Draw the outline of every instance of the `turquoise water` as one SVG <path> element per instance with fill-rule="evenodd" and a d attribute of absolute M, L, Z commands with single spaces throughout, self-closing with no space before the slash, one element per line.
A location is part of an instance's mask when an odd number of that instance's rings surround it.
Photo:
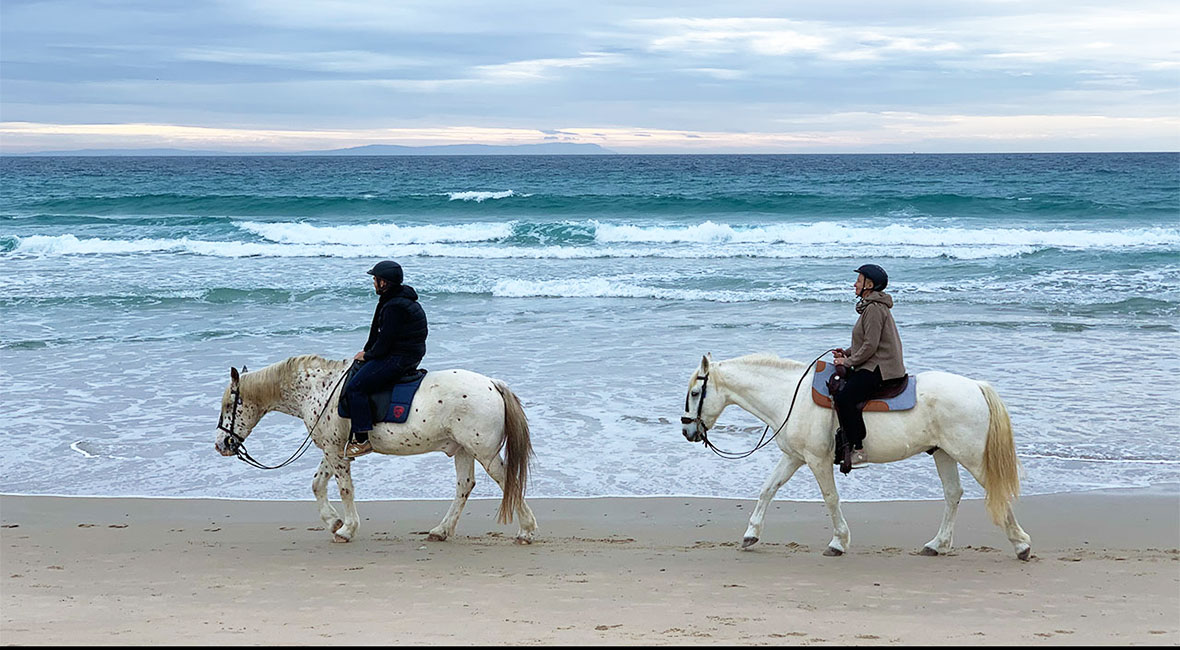
<path fill-rule="evenodd" d="M 0 158 L 0 399 L 9 446 L 0 463 L 0 492 L 282 498 L 307 498 L 313 455 L 280 472 L 263 473 L 215 454 L 212 447 L 219 399 L 231 365 L 258 368 L 298 353 L 348 358 L 364 343 L 374 300 L 364 270 L 384 257 L 401 261 L 431 320 L 425 368 L 463 367 L 506 380 L 525 402 L 538 454 L 530 493 L 539 496 L 687 494 L 752 498 L 777 459 L 772 448 L 741 461 L 723 461 L 680 437 L 678 421 L 686 382 L 704 352 L 718 359 L 764 351 L 803 361 L 847 340 L 854 318 L 851 269 L 867 261 L 887 267 L 910 372 L 941 368 L 993 383 L 1010 406 L 1028 494 L 1180 482 L 1171 399 L 1180 361 L 1176 351 L 1180 290 L 1180 155 L 1154 154 L 447 157 Z M 360 498 L 449 498 L 454 489 L 452 461 L 438 454 L 357 461 Z M 942 498 L 933 463 L 923 456 L 839 478 L 847 499 Z M 267 462 L 284 459 L 304 437 L 300 422 L 273 414 L 251 436 L 251 453 Z M 723 448 L 752 447 L 762 428 L 751 416 L 731 409 L 711 437 Z M 806 469 L 779 493 L 785 498 L 820 499 Z M 497 494 L 485 476 L 475 496 Z"/>

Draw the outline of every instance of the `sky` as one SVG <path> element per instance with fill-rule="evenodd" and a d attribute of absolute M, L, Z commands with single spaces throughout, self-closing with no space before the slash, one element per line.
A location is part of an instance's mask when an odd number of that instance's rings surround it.
<path fill-rule="evenodd" d="M 321 150 L 363 145 L 594 143 L 620 153 L 767 153 L 1177 151 L 1180 141 L 1180 3 L 1130 0 L 1117 2 L 1012 0 L 847 2 L 708 0 L 584 2 L 501 0 L 490 2 L 339 0 L 4 0 L 0 5 L 0 152 L 142 147 L 257 152 Z"/>

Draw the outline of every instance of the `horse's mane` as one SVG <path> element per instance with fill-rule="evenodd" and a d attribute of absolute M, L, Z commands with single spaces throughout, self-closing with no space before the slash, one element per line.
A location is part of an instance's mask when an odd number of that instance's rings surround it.
<path fill-rule="evenodd" d="M 775 354 L 771 353 L 754 353 L 731 359 L 725 361 L 747 365 L 766 366 L 772 367 L 778 369 L 796 370 L 806 365 L 798 361 L 782 358 Z"/>
<path fill-rule="evenodd" d="M 292 357 L 272 364 L 260 370 L 241 374 L 241 389 L 243 397 L 261 403 L 273 403 L 280 399 L 284 380 L 291 376 L 295 371 L 310 367 L 316 369 L 330 369 L 334 366 L 339 366 L 341 361 L 331 360 L 312 354 L 307 354 Z"/>

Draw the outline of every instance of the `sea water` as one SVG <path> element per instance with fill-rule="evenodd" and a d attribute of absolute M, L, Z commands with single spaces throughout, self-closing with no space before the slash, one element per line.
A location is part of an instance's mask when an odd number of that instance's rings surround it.
<path fill-rule="evenodd" d="M 232 366 L 256 369 L 300 353 L 348 359 L 365 343 L 375 301 L 367 269 L 382 258 L 400 261 L 430 320 L 426 369 L 465 368 L 507 381 L 525 405 L 536 453 L 529 496 L 690 495 L 754 498 L 780 454 L 773 445 L 743 460 L 725 461 L 682 437 L 679 423 L 689 378 L 705 353 L 718 360 L 764 351 L 806 362 L 835 345 L 848 346 L 855 317 L 854 268 L 870 261 L 886 267 L 909 371 L 945 370 L 992 383 L 1010 409 L 1026 495 L 1180 482 L 1175 398 L 1180 366 L 1180 155 L 1159 154 L 681 156 L 0 158 L 0 493 L 308 499 L 317 449 L 282 470 L 264 473 L 213 449 L 220 399 Z M 453 462 L 439 453 L 410 457 L 365 456 L 353 464 L 361 499 L 447 498 L 455 491 Z M 942 498 L 932 458 L 921 455 L 836 476 L 843 499 L 859 500 Z M 307 432 L 295 418 L 273 413 L 262 420 L 247 442 L 253 456 L 272 465 L 290 456 Z M 709 437 L 731 452 L 750 449 L 764 430 L 761 422 L 731 406 Z M 821 499 L 806 468 L 780 491 L 780 498 Z M 497 497 L 500 491 L 480 472 L 475 497 Z M 983 493 L 964 471 L 967 497 Z"/>

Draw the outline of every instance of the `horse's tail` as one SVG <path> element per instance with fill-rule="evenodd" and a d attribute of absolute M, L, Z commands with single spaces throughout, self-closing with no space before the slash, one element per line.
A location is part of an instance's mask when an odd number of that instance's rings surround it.
<path fill-rule="evenodd" d="M 978 383 L 987 403 L 989 412 L 989 423 L 983 457 L 983 469 L 986 507 L 993 521 L 1001 525 L 1006 517 L 1009 504 L 1020 494 L 1020 466 L 1015 451 L 1011 423 L 1008 411 L 998 394 L 990 384 L 982 381 Z"/>
<path fill-rule="evenodd" d="M 504 382 L 497 380 L 493 381 L 504 402 L 504 426 L 506 474 L 502 500 L 497 516 L 499 523 L 511 523 L 514 515 L 523 504 L 532 450 L 527 419 L 520 401 Z"/>

